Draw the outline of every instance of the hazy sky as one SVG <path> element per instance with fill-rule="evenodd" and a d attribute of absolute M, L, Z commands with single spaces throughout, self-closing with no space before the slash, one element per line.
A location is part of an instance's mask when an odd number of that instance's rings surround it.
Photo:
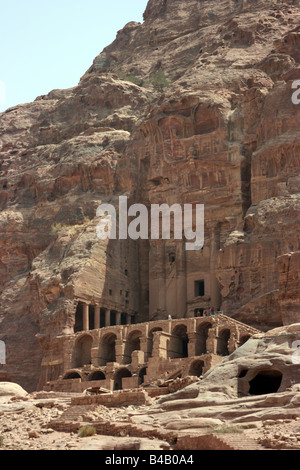
<path fill-rule="evenodd" d="M 130 21 L 144 22 L 142 16 L 148 0 L 0 0 L 1 14 L 0 39 L 0 112 L 17 104 L 30 102 L 40 95 L 49 93 L 52 89 L 63 89 L 75 86 L 100 52 L 115 39 L 117 31 L 124 27 Z"/>

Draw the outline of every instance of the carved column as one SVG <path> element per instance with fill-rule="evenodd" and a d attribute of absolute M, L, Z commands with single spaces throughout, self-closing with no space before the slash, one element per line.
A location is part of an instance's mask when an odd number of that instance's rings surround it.
<path fill-rule="evenodd" d="M 171 335 L 166 332 L 162 331 L 157 331 L 153 333 L 153 344 L 152 357 L 159 357 L 165 359 L 167 359 L 168 355 L 168 348 L 169 342 L 171 338 Z"/>
<path fill-rule="evenodd" d="M 228 342 L 228 350 L 229 354 L 230 354 L 235 351 L 238 347 L 239 343 L 238 342 L 238 331 L 236 327 L 234 328 L 236 329 L 230 331 L 230 336 Z"/>
<path fill-rule="evenodd" d="M 197 340 L 199 335 L 195 332 L 192 332 L 188 334 L 189 341 L 188 346 L 188 357 L 193 357 L 197 355 L 196 352 Z"/>
<path fill-rule="evenodd" d="M 148 361 L 148 337 L 144 336 L 140 337 L 140 350 L 143 351 L 144 355 L 144 360 L 145 362 Z"/>
<path fill-rule="evenodd" d="M 164 311 L 166 310 L 166 291 L 165 254 L 165 240 L 152 240 L 150 244 L 149 263 L 149 288 L 150 290 L 149 307 L 150 316 L 159 310 Z"/>
<path fill-rule="evenodd" d="M 177 247 L 176 252 L 176 292 L 173 293 L 176 298 L 176 318 L 181 318 L 186 316 L 187 308 L 187 283 L 186 260 L 185 242 L 179 241 L 176 244 Z"/>
<path fill-rule="evenodd" d="M 208 352 L 213 354 L 217 354 L 217 345 L 216 332 L 215 328 L 210 328 L 208 331 L 208 335 L 206 343 L 207 350 Z"/>
<path fill-rule="evenodd" d="M 121 312 L 116 312 L 116 325 L 121 325 Z"/>
<path fill-rule="evenodd" d="M 95 306 L 95 312 L 94 310 L 95 314 L 94 325 L 94 329 L 99 329 L 100 327 L 100 306 L 98 305 Z"/>
<path fill-rule="evenodd" d="M 221 300 L 220 289 L 217 278 L 216 273 L 216 259 L 217 253 L 219 246 L 219 230 L 217 225 L 211 230 L 210 237 L 210 288 L 211 306 L 215 308 L 215 311 L 220 308 Z"/>
<path fill-rule="evenodd" d="M 89 305 L 85 303 L 83 305 L 83 329 L 84 331 L 88 331 L 89 329 Z"/>
<path fill-rule="evenodd" d="M 125 344 L 123 340 L 122 339 L 118 339 L 115 344 L 115 348 L 116 362 L 119 364 L 123 364 L 124 362 L 124 354 Z"/>

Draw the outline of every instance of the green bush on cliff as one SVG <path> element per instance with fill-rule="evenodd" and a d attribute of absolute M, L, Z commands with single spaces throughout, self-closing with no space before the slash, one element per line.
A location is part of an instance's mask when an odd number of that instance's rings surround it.
<path fill-rule="evenodd" d="M 68 225 L 66 224 L 64 225 L 60 223 L 53 224 L 51 227 L 51 236 L 56 236 L 58 232 L 62 231 L 67 232 L 67 234 L 71 236 L 76 235 L 76 234 L 90 223 L 90 219 L 88 217 L 84 217 L 84 219 L 77 224 L 73 225 Z"/>
<path fill-rule="evenodd" d="M 120 71 L 118 71 L 117 74 L 120 79 L 133 83 L 139 86 L 142 86 L 143 84 L 143 80 L 136 76 L 132 75 L 127 75 L 124 73 Z"/>
<path fill-rule="evenodd" d="M 52 225 L 51 228 L 51 236 L 55 236 L 61 229 L 62 231 L 63 225 L 59 223 Z"/>
<path fill-rule="evenodd" d="M 170 85 L 170 83 L 166 77 L 164 71 L 161 69 L 151 77 L 150 81 L 154 88 L 159 91 L 164 91 L 162 90 Z"/>

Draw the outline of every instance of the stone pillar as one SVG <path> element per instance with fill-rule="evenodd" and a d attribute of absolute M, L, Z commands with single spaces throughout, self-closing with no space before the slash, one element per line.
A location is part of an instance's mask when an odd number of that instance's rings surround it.
<path fill-rule="evenodd" d="M 116 325 L 121 325 L 121 312 L 116 312 Z"/>
<path fill-rule="evenodd" d="M 143 337 L 140 337 L 140 350 L 143 351 L 144 355 L 144 359 L 146 363 L 148 361 L 149 351 L 148 353 L 149 343 L 149 338 L 145 336 L 141 336 Z"/>
<path fill-rule="evenodd" d="M 85 303 L 83 305 L 83 329 L 84 331 L 88 331 L 89 329 L 89 305 Z"/>
<path fill-rule="evenodd" d="M 154 240 L 150 242 L 149 263 L 149 289 L 150 293 L 149 304 L 149 310 L 150 316 L 159 310 L 164 311 L 166 310 L 166 294 L 167 290 L 166 287 L 165 258 L 165 240 Z"/>
<path fill-rule="evenodd" d="M 108 326 L 110 326 L 110 311 L 108 308 L 105 312 L 105 324 L 106 328 Z"/>
<path fill-rule="evenodd" d="M 97 366 L 99 361 L 98 362 L 98 358 L 99 348 L 97 347 L 93 347 L 95 348 L 91 348 L 91 363 L 96 366 Z"/>
<path fill-rule="evenodd" d="M 94 315 L 95 313 L 94 322 L 94 329 L 99 329 L 100 327 L 100 307 L 101 306 L 97 305 L 95 307 Z"/>
<path fill-rule="evenodd" d="M 132 356 L 131 365 L 133 371 L 137 371 L 140 365 L 144 364 L 145 362 L 145 355 L 144 351 L 138 350 L 136 350 L 132 352 Z"/>
<path fill-rule="evenodd" d="M 213 354 L 217 354 L 217 341 L 216 337 L 217 333 L 215 328 L 210 328 L 208 331 L 208 336 L 206 344 L 207 350 L 208 352 Z"/>
<path fill-rule="evenodd" d="M 212 230 L 210 234 L 210 288 L 211 306 L 214 307 L 215 311 L 219 310 L 221 303 L 220 287 L 219 286 L 216 274 L 216 262 L 217 252 L 219 245 L 219 230 L 216 225 Z"/>
<path fill-rule="evenodd" d="M 176 299 L 176 318 L 182 318 L 187 316 L 187 280 L 186 263 L 186 259 L 185 240 L 183 241 L 177 241 L 176 246 L 176 290 L 173 294 Z"/>
<path fill-rule="evenodd" d="M 124 354 L 125 344 L 123 340 L 121 338 L 120 340 L 116 340 L 115 347 L 116 362 L 119 364 L 123 364 L 124 360 Z"/>
<path fill-rule="evenodd" d="M 229 354 L 230 354 L 235 351 L 238 347 L 238 331 L 236 327 L 233 331 L 231 329 L 230 332 L 230 336 L 228 342 L 228 350 Z"/>
<path fill-rule="evenodd" d="M 160 358 L 167 359 L 168 355 L 168 344 L 171 338 L 171 335 L 163 331 L 157 331 L 153 333 L 153 341 L 152 358 Z"/>
<path fill-rule="evenodd" d="M 188 357 L 192 357 L 197 355 L 196 352 L 197 340 L 199 335 L 195 332 L 192 332 L 188 334 L 189 341 L 188 346 Z"/>
<path fill-rule="evenodd" d="M 131 315 L 129 314 L 126 315 L 127 319 L 127 324 L 131 324 Z"/>

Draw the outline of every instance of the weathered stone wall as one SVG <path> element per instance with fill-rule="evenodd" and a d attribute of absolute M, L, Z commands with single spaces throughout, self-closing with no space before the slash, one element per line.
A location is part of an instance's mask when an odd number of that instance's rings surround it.
<path fill-rule="evenodd" d="M 133 389 L 128 392 L 124 391 L 116 393 L 110 394 L 103 394 L 95 396 L 77 397 L 72 398 L 72 405 L 88 405 L 92 404 L 103 405 L 109 407 L 136 405 L 143 405 L 151 403 L 151 402 L 146 391 L 137 389 L 135 390 Z"/>
<path fill-rule="evenodd" d="M 138 324 L 122 326 L 112 326 L 99 329 L 79 332 L 73 335 L 58 337 L 57 342 L 59 349 L 54 376 L 53 361 L 55 352 L 47 346 L 44 350 L 40 388 L 81 392 L 96 385 L 104 389 L 113 390 L 135 388 L 142 384 L 145 386 L 157 381 L 159 377 L 163 379 L 192 376 L 200 376 L 249 339 L 257 330 L 233 320 L 220 313 L 208 317 L 149 322 Z"/>

